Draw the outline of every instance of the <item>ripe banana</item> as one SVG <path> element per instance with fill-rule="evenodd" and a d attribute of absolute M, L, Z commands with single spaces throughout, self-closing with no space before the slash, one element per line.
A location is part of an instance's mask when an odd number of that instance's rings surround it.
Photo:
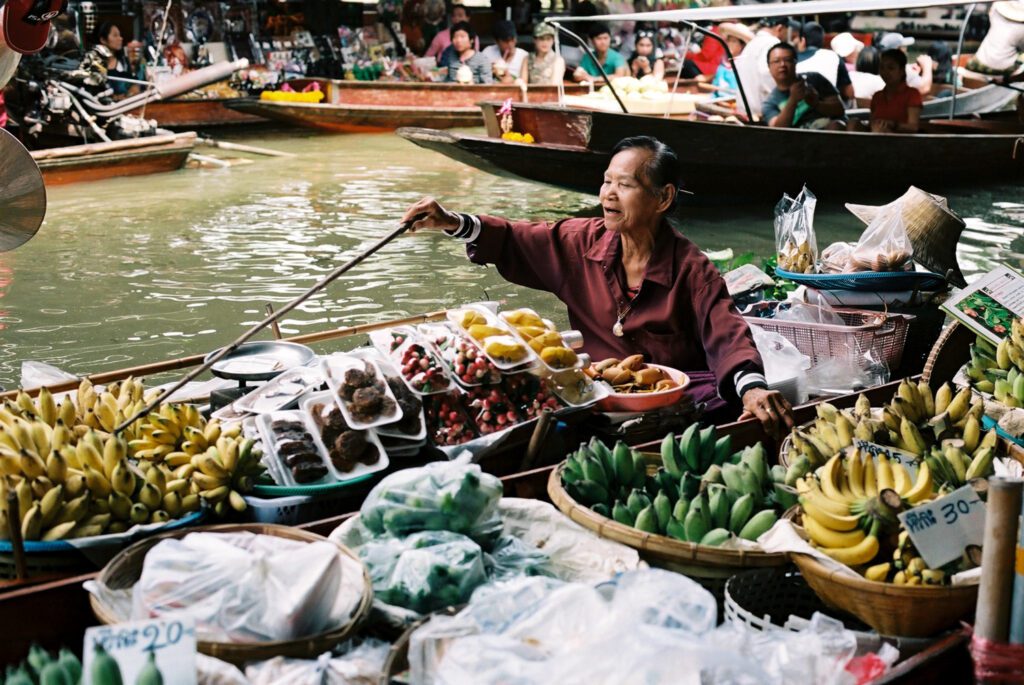
<path fill-rule="evenodd" d="M 830 547 L 820 547 L 821 551 L 838 561 L 849 566 L 856 566 L 868 563 L 877 556 L 879 549 L 878 535 L 880 527 L 879 521 L 874 521 L 869 533 L 861 540 L 852 546 Z"/>

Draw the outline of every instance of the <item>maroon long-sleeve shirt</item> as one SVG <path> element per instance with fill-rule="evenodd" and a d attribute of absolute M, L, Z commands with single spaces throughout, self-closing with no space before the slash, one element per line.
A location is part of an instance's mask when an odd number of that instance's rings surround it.
<path fill-rule="evenodd" d="M 466 248 L 472 262 L 495 265 L 503 277 L 516 284 L 553 293 L 566 304 L 571 325 L 582 332 L 586 351 L 596 360 L 642 353 L 647 361 L 687 371 L 697 383 L 710 375 L 692 372 L 711 371 L 720 396 L 729 401 L 737 399 L 733 377 L 741 369 L 763 373 L 763 366 L 749 329 L 735 307 L 720 273 L 695 245 L 664 222 L 660 230 L 640 289 L 631 302 L 627 296 L 620 235 L 605 228 L 603 218 L 567 219 L 554 224 L 508 221 L 497 217 L 481 216 L 481 232 Z M 630 306 L 622 321 L 624 336 L 618 337 L 612 332 L 619 312 Z"/>

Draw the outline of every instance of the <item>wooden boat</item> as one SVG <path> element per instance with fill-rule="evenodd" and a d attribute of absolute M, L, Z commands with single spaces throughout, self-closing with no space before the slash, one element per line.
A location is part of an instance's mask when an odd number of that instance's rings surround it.
<path fill-rule="evenodd" d="M 565 109 L 552 105 L 519 104 L 513 107 L 513 130 L 533 135 L 534 145 L 501 140 L 496 103 L 481 104 L 487 130 L 484 136 L 416 128 L 399 129 L 398 134 L 424 148 L 434 150 L 476 168 L 502 176 L 529 180 L 594 195 L 600 186 L 611 148 L 624 137 L 641 134 L 654 136 L 674 148 L 682 160 L 686 187 L 695 194 L 686 201 L 705 203 L 779 197 L 783 192 L 796 193 L 806 182 L 819 197 L 848 198 L 851 191 L 875 191 L 897 197 L 911 184 L 935 190 L 1017 178 L 1024 174 L 1024 159 L 1019 142 L 1024 126 L 1011 114 L 927 122 L 921 134 L 878 134 L 787 129 Z"/>
<path fill-rule="evenodd" d="M 146 107 L 133 110 L 132 114 L 156 120 L 161 128 L 176 130 L 188 130 L 203 128 L 244 125 L 267 123 L 267 119 L 257 115 L 229 108 L 224 105 L 232 98 L 193 98 L 183 97 L 149 103 Z"/>
<path fill-rule="evenodd" d="M 46 185 L 60 185 L 123 176 L 134 176 L 173 171 L 181 168 L 196 144 L 196 133 L 172 133 L 135 139 L 85 144 L 39 150 L 31 153 L 41 171 Z"/>
<path fill-rule="evenodd" d="M 440 129 L 477 126 L 483 122 L 478 103 L 485 100 L 539 103 L 558 101 L 557 86 L 530 86 L 524 89 L 517 85 L 499 84 L 466 85 L 453 83 L 371 82 L 315 79 L 325 96 L 321 103 L 305 103 L 263 100 L 256 98 L 241 98 L 225 101 L 225 106 L 235 111 L 300 126 L 335 132 L 383 132 L 406 126 L 421 126 Z M 584 86 L 566 86 L 565 91 L 571 94 L 582 94 L 588 91 Z M 299 80 L 291 82 L 296 91 L 315 80 Z"/>

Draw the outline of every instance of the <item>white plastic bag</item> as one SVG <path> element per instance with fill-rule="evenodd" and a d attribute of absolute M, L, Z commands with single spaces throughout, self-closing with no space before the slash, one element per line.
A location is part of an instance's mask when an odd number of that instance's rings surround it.
<path fill-rule="evenodd" d="M 310 660 L 276 657 L 267 661 L 249 664 L 246 668 L 246 675 L 251 685 L 368 685 L 377 683 L 383 670 L 390 648 L 388 643 L 374 639 L 367 639 L 356 646 L 351 642 L 344 643 L 335 650 L 338 654 L 324 653 L 318 659 Z"/>
<path fill-rule="evenodd" d="M 901 202 L 897 201 L 882 207 L 862 234 L 855 247 L 849 254 L 849 270 L 856 272 L 870 271 L 875 272 L 884 272 L 913 270 L 913 248 L 905 229 Z"/>
<path fill-rule="evenodd" d="M 803 376 L 811 364 L 810 358 L 799 351 L 793 343 L 779 333 L 765 330 L 753 323 L 750 327 L 755 344 L 764 364 L 766 381 L 771 389 L 780 389 L 791 403 L 798 404 L 806 401 L 807 396 L 803 388 Z"/>
<path fill-rule="evenodd" d="M 343 624 L 351 617 L 364 591 L 363 565 L 338 551 L 337 546 L 327 541 L 307 543 L 270 536 L 247 533 L 192 533 L 181 539 L 168 539 L 156 544 L 146 555 L 141 576 L 133 590 L 132 619 L 169 618 L 186 615 L 195 619 L 198 638 L 206 641 L 250 642 L 288 640 L 319 634 Z"/>
<path fill-rule="evenodd" d="M 50 364 L 36 361 L 23 361 L 21 368 L 21 381 L 20 388 L 28 390 L 64 382 L 77 380 L 78 377 Z"/>
<path fill-rule="evenodd" d="M 812 273 L 816 270 L 818 253 L 816 238 L 813 225 L 816 197 L 804 186 L 800 193 L 794 199 L 785 193 L 775 208 L 774 227 L 779 268 L 796 273 Z"/>

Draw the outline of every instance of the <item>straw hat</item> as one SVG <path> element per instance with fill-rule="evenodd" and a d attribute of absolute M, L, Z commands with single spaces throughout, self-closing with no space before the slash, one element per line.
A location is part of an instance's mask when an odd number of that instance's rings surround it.
<path fill-rule="evenodd" d="M 741 41 L 745 44 L 754 39 L 755 35 L 753 31 L 743 24 L 732 22 L 725 22 L 718 25 L 718 33 L 724 37 L 731 36 Z"/>
<path fill-rule="evenodd" d="M 905 229 L 913 247 L 913 259 L 932 272 L 945 276 L 949 282 L 959 287 L 966 287 L 966 281 L 958 265 L 956 254 L 956 246 L 965 227 L 964 221 L 948 207 L 946 198 L 928 193 L 911 185 L 906 193 L 896 201 L 902 203 L 902 213 Z M 870 224 L 882 207 L 846 203 L 846 208 L 865 224 Z"/>

